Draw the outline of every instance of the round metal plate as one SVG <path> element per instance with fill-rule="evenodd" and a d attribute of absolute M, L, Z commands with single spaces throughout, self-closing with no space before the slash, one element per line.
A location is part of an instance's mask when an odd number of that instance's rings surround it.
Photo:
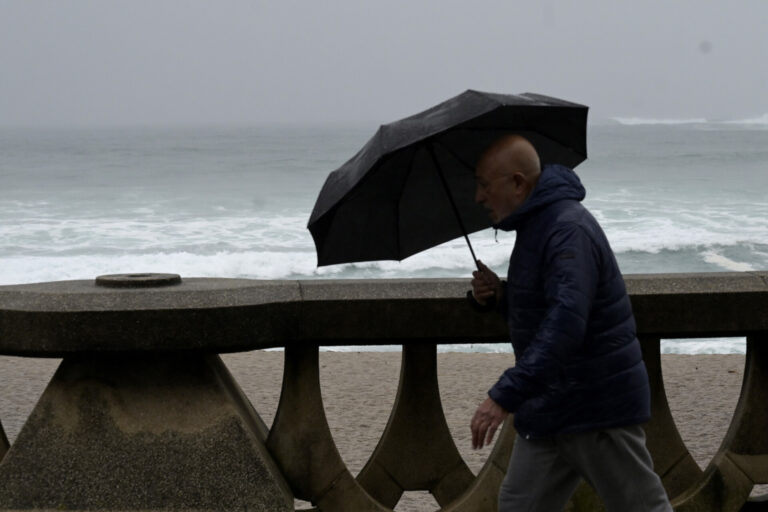
<path fill-rule="evenodd" d="M 176 285 L 181 283 L 181 277 L 177 274 L 143 273 L 138 273 L 134 274 L 115 274 L 98 276 L 95 280 L 95 285 L 113 288 L 143 288 Z"/>

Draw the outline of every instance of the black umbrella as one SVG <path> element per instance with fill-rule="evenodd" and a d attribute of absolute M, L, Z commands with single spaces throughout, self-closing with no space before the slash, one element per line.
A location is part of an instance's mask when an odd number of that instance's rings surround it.
<path fill-rule="evenodd" d="M 464 235 L 475 260 L 467 234 L 490 226 L 491 222 L 485 210 L 474 202 L 474 167 L 483 151 L 496 139 L 506 134 L 520 134 L 534 145 L 543 163 L 559 163 L 572 168 L 586 159 L 586 123 L 588 107 L 551 97 L 531 93 L 504 95 L 469 90 L 419 114 L 382 126 L 356 155 L 329 175 L 318 197 L 308 224 L 316 246 L 319 266 L 341 263 L 380 260 L 401 260 L 418 252 Z"/>

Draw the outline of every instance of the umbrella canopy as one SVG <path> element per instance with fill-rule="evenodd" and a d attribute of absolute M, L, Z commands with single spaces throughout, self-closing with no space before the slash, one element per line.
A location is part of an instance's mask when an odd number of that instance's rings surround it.
<path fill-rule="evenodd" d="M 588 107 L 551 97 L 530 93 L 506 95 L 469 90 L 419 114 L 382 126 L 356 155 L 329 175 L 318 197 L 308 224 L 316 246 L 319 266 L 341 263 L 381 260 L 398 260 L 466 234 L 489 227 L 491 223 L 486 211 L 474 202 L 474 171 L 477 160 L 496 139 L 506 134 L 518 134 L 527 138 L 536 148 L 542 163 L 559 163 L 573 168 L 586 158 L 586 124 Z"/>

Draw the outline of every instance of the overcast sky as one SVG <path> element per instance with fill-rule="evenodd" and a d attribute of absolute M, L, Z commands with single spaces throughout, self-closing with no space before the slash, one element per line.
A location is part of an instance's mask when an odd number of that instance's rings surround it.
<path fill-rule="evenodd" d="M 387 1 L 343 0 L 325 1 L 59 0 L 0 0 L 0 125 L 77 124 L 284 123 L 388 122 L 409 115 L 470 88 L 502 93 L 539 92 L 590 105 L 592 120 L 614 117 L 711 118 L 740 119 L 768 114 L 768 1 L 651 0 L 511 1 Z"/>

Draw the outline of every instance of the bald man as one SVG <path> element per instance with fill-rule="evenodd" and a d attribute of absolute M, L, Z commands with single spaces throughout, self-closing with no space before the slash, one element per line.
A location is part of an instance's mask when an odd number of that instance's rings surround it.
<path fill-rule="evenodd" d="M 641 425 L 650 419 L 649 384 L 624 283 L 606 237 L 594 217 L 580 204 L 586 193 L 574 171 L 559 165 L 541 166 L 535 149 L 526 139 L 515 135 L 501 138 L 485 151 L 476 167 L 476 201 L 485 207 L 497 230 L 517 231 L 506 283 L 480 261 L 472 280 L 472 297 L 479 307 L 498 310 L 507 319 L 516 363 L 502 374 L 472 418 L 471 425 L 473 448 L 490 443 L 501 422 L 512 412 L 517 434 L 508 470 L 500 490 L 499 511 L 561 511 L 583 477 L 598 492 L 608 511 L 672 511 L 664 489 L 653 469 Z"/>

